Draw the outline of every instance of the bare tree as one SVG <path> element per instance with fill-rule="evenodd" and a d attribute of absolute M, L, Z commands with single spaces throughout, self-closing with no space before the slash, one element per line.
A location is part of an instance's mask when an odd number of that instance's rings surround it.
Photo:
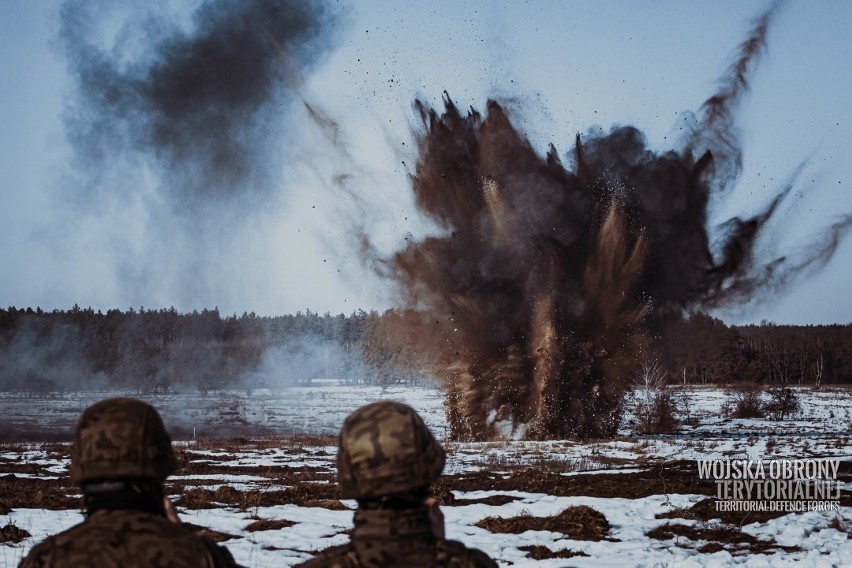
<path fill-rule="evenodd" d="M 675 415 L 677 411 L 677 402 L 666 387 L 666 380 L 667 372 L 664 368 L 657 354 L 653 354 L 643 362 L 634 381 L 635 413 L 638 420 L 637 431 L 643 434 L 650 434 L 673 431 L 679 425 Z"/>
<path fill-rule="evenodd" d="M 797 368 L 798 380 L 798 384 L 802 384 L 805 380 L 811 359 L 812 359 L 811 347 L 809 343 L 805 341 L 805 337 L 801 333 L 797 333 L 795 344 L 795 361 Z"/>
<path fill-rule="evenodd" d="M 787 384 L 792 374 L 793 361 L 794 361 L 791 347 L 787 339 L 765 340 L 764 347 L 770 367 L 770 382 L 774 378 L 776 382 L 783 384 Z"/>
<path fill-rule="evenodd" d="M 661 390 L 665 385 L 665 380 L 667 375 L 667 371 L 663 367 L 658 355 L 654 354 L 648 358 L 643 362 L 635 381 L 635 388 L 645 391 L 645 394 Z"/>
<path fill-rule="evenodd" d="M 814 388 L 818 390 L 821 386 L 821 381 L 824 373 L 825 365 L 825 359 L 824 355 L 821 350 L 816 355 L 815 360 L 813 364 L 814 380 Z"/>

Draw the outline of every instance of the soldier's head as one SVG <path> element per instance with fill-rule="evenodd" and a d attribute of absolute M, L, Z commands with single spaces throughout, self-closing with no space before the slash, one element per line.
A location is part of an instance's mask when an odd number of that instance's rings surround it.
<path fill-rule="evenodd" d="M 151 405 L 133 398 L 113 398 L 101 401 L 87 408 L 79 419 L 71 452 L 70 476 L 73 482 L 83 486 L 94 482 L 115 481 L 134 479 L 161 483 L 175 471 L 176 464 L 170 438 L 158 413 Z"/>
<path fill-rule="evenodd" d="M 338 479 L 342 497 L 363 500 L 367 500 L 397 495 L 425 493 L 429 485 L 439 477 L 445 464 L 445 453 L 416 411 L 404 404 L 392 401 L 381 401 L 361 407 L 346 418 L 340 433 L 337 461 Z"/>

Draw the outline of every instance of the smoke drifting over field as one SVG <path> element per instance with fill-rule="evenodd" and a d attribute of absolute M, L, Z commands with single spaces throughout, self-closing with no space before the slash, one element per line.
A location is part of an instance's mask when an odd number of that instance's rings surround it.
<path fill-rule="evenodd" d="M 135 14 L 115 35 L 115 44 L 108 50 L 91 43 L 104 32 L 95 29 L 107 19 L 99 14 L 101 7 L 91 3 L 69 2 L 62 11 L 62 39 L 79 83 L 79 110 L 69 117 L 68 125 L 78 151 L 96 166 L 105 167 L 114 156 L 135 150 L 149 157 L 171 177 L 162 187 L 180 206 L 240 193 L 271 191 L 276 180 L 276 160 L 280 160 L 280 136 L 287 137 L 281 105 L 285 104 L 301 81 L 303 70 L 310 67 L 325 49 L 327 40 L 321 33 L 326 15 L 318 2 L 205 1 L 196 9 L 186 30 L 167 20 L 167 15 Z"/>
<path fill-rule="evenodd" d="M 632 374 L 653 349 L 653 339 L 665 326 L 666 317 L 686 311 L 730 305 L 785 283 L 795 272 L 824 263 L 851 222 L 848 218 L 828 230 L 823 244 L 802 260 L 757 257 L 754 246 L 795 181 L 795 176 L 762 211 L 749 218 L 732 218 L 712 232 L 708 227 L 708 205 L 732 187 L 742 169 L 742 149 L 736 127 L 736 108 L 748 89 L 750 75 L 766 43 L 767 29 L 773 15 L 772 9 L 757 20 L 732 65 L 697 114 L 685 119 L 685 135 L 676 148 L 659 154 L 649 148 L 641 131 L 630 126 L 578 135 L 567 168 L 554 147 L 541 158 L 497 102 L 489 102 L 484 116 L 473 109 L 463 114 L 447 95 L 443 113 L 417 102 L 425 128 L 419 136 L 419 157 L 412 180 L 417 206 L 443 229 L 443 234 L 408 245 L 383 266 L 402 286 L 409 304 L 429 314 L 428 322 L 415 324 L 424 344 L 436 345 L 449 390 L 447 407 L 452 436 L 463 439 L 483 439 L 510 432 L 532 438 L 610 435 L 620 419 L 621 397 Z"/>
<path fill-rule="evenodd" d="M 285 176 L 296 118 L 292 111 L 301 108 L 300 89 L 304 78 L 332 47 L 332 15 L 323 1 L 267 2 L 252 0 L 205 0 L 193 4 L 141 4 L 117 1 L 65 3 L 61 12 L 60 37 L 75 89 L 65 115 L 66 131 L 78 160 L 78 176 L 68 180 L 70 199 L 78 204 L 82 215 L 96 215 L 100 220 L 88 225 L 93 241 L 114 241 L 119 287 L 140 288 L 139 296 L 166 306 L 209 306 L 230 301 L 228 283 L 237 268 L 260 289 L 251 300 L 264 297 L 263 287 L 271 272 L 246 259 L 247 254 L 262 255 L 271 237 L 262 230 L 265 215 L 276 211 L 288 186 Z"/>

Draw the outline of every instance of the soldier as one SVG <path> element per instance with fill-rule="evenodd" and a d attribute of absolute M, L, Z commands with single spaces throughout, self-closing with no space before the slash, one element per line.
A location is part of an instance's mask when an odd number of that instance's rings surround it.
<path fill-rule="evenodd" d="M 175 471 L 176 464 L 170 438 L 159 415 L 153 407 L 142 401 L 130 398 L 115 398 L 101 401 L 87 408 L 80 417 L 71 451 L 70 479 L 81 486 L 87 518 L 81 523 L 40 543 L 22 561 L 19 568 L 108 567 L 140 567 L 213 568 L 238 566 L 227 549 L 218 546 L 181 525 L 170 502 L 164 495 L 163 481 Z"/>
<path fill-rule="evenodd" d="M 339 568 L 404 566 L 410 568 L 443 566 L 457 568 L 497 567 L 496 563 L 480 550 L 467 548 L 460 542 L 445 539 L 443 517 L 435 499 L 429 497 L 429 485 L 439 477 L 445 464 L 445 454 L 420 417 L 411 407 L 398 402 L 383 401 L 365 405 L 346 418 L 340 433 L 337 461 L 339 486 L 342 498 L 356 498 L 358 502 L 350 544 L 327 549 L 301 566 Z"/>

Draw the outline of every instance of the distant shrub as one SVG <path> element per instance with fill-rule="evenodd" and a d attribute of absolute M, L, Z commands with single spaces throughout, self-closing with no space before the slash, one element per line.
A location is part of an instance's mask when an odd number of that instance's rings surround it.
<path fill-rule="evenodd" d="M 698 418 L 692 411 L 693 406 L 690 394 L 685 388 L 680 388 L 675 396 L 675 404 L 680 417 L 680 422 L 689 426 L 696 426 L 698 423 Z"/>
<path fill-rule="evenodd" d="M 729 402 L 726 409 L 726 413 L 729 417 L 736 418 L 765 418 L 765 407 L 760 390 L 753 388 L 748 388 L 743 390 L 738 391 L 733 394 L 733 400 Z"/>
<path fill-rule="evenodd" d="M 765 409 L 772 420 L 784 420 L 796 414 L 801 410 L 798 396 L 795 391 L 789 388 L 776 387 L 766 390 L 770 400 L 765 404 Z"/>
<path fill-rule="evenodd" d="M 668 389 L 660 389 L 649 393 L 645 400 L 637 404 L 635 412 L 638 422 L 636 432 L 642 434 L 668 433 L 674 431 L 680 423 L 676 417 L 678 410 L 678 402 Z"/>

